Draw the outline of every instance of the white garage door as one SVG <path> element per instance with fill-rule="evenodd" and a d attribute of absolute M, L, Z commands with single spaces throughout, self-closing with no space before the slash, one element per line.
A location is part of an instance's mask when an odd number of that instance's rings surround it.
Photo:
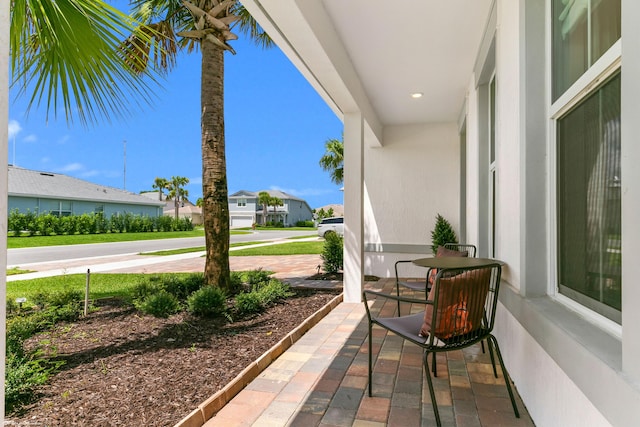
<path fill-rule="evenodd" d="M 236 228 L 251 227 L 253 223 L 253 218 L 250 216 L 231 216 L 230 220 L 231 224 L 231 228 Z"/>

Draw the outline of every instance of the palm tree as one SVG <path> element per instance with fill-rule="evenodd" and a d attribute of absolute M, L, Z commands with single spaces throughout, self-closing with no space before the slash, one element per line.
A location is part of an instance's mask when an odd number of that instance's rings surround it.
<path fill-rule="evenodd" d="M 77 118 L 85 125 L 94 124 L 100 119 L 110 120 L 114 117 L 124 117 L 130 113 L 130 106 L 139 104 L 143 100 L 148 103 L 151 98 L 149 82 L 144 76 L 152 73 L 139 67 L 134 71 L 135 62 L 125 57 L 120 47 L 123 38 L 136 28 L 136 23 L 127 15 L 103 0 L 86 1 L 82 0 L 11 0 L 10 5 L 10 55 L 11 87 L 20 87 L 19 96 L 29 97 L 28 110 L 35 105 L 45 105 L 47 120 L 52 112 L 55 118 L 59 109 L 63 108 L 68 124 Z M 134 54 L 131 58 L 147 58 L 147 52 L 143 51 L 140 45 L 131 47 Z M 139 33 L 140 40 L 149 42 L 150 33 Z"/>
<path fill-rule="evenodd" d="M 167 200 L 174 200 L 175 219 L 178 219 L 179 215 L 179 210 L 180 202 L 185 200 L 188 195 L 188 191 L 183 187 L 189 183 L 189 179 L 185 177 L 177 176 L 172 176 L 171 180 L 168 183 L 167 189 L 169 190 L 167 196 Z"/>
<path fill-rule="evenodd" d="M 175 63 L 177 53 L 181 48 L 190 52 L 199 47 L 201 54 L 201 127 L 203 214 L 206 248 L 205 279 L 208 284 L 227 289 L 230 285 L 229 252 L 229 216 L 224 127 L 224 51 L 235 52 L 228 42 L 238 38 L 232 31 L 235 26 L 262 47 L 272 46 L 272 41 L 237 0 L 184 0 L 180 2 L 169 0 L 133 0 L 133 17 L 144 24 L 126 40 L 125 45 L 134 65 L 147 64 L 150 56 L 137 56 L 140 50 L 153 53 L 154 64 L 164 70 L 170 70 Z M 154 44 L 139 38 L 140 33 L 153 36 Z"/>
<path fill-rule="evenodd" d="M 260 191 L 258 195 L 258 203 L 262 205 L 263 211 L 263 225 L 267 226 L 266 225 L 267 221 L 267 210 L 271 200 L 271 197 L 268 192 L 264 191 Z"/>
<path fill-rule="evenodd" d="M 169 184 L 168 180 L 164 178 L 156 177 L 152 186 L 152 188 L 157 189 L 159 194 L 159 200 L 162 201 L 163 190 L 167 189 L 167 188 Z"/>
<path fill-rule="evenodd" d="M 344 145 L 342 140 L 330 139 L 325 142 L 325 153 L 320 159 L 319 163 L 323 170 L 330 172 L 331 181 L 339 185 L 342 184 L 344 176 Z"/>
<path fill-rule="evenodd" d="M 283 202 L 280 198 L 276 197 L 271 197 L 269 203 L 269 205 L 274 207 L 274 223 L 277 216 L 276 211 L 277 213 L 277 207 L 279 206 L 283 206 Z"/>

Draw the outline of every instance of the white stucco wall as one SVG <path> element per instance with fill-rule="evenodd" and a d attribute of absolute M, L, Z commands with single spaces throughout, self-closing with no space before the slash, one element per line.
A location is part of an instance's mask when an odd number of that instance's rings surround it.
<path fill-rule="evenodd" d="M 450 221 L 455 230 L 459 230 L 459 137 L 456 123 L 432 124 L 384 127 L 382 148 L 365 148 L 365 244 L 398 247 L 405 245 L 425 246 L 431 243 L 431 231 L 435 223 L 435 217 L 439 213 Z M 366 272 L 385 277 L 392 275 L 393 263 L 396 259 L 410 259 L 426 255 L 422 253 L 394 253 L 385 249 L 384 252 L 367 252 L 366 257 Z"/>
<path fill-rule="evenodd" d="M 504 307 L 500 306 L 497 312 L 495 333 L 498 339 L 509 372 L 533 420 L 538 426 L 553 427 L 569 426 L 596 427 L 609 426 L 609 423 L 575 384 L 545 351 Z"/>

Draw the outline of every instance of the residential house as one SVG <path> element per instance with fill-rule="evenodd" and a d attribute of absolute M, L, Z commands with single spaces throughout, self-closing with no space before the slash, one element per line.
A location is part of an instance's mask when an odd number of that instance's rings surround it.
<path fill-rule="evenodd" d="M 264 207 L 259 202 L 259 193 L 262 191 L 254 192 L 241 190 L 229 196 L 230 228 L 250 227 L 254 224 L 263 224 L 264 219 Z M 277 197 L 283 202 L 283 206 L 267 206 L 267 216 L 266 221 L 278 223 L 281 222 L 286 226 L 295 226 L 298 221 L 310 221 L 314 218 L 312 212 L 306 201 L 282 191 L 276 190 L 261 190 L 267 192 L 272 197 Z"/>
<path fill-rule="evenodd" d="M 18 210 L 20 212 L 51 213 L 58 216 L 79 215 L 86 213 L 102 213 L 107 218 L 117 214 L 130 213 L 136 215 L 155 217 L 162 215 L 163 202 L 152 200 L 143 196 L 122 190 L 93 183 L 58 173 L 31 170 L 13 166 L 8 166 L 8 211 Z"/>
<path fill-rule="evenodd" d="M 344 123 L 345 302 L 360 302 L 364 273 L 391 277 L 395 260 L 429 255 L 429 233 L 439 212 L 452 223 L 463 241 L 478 245 L 479 256 L 499 258 L 504 264 L 496 333 L 502 347 L 506 364 L 536 426 L 599 425 L 632 426 L 640 421 L 640 285 L 640 264 L 635 258 L 640 249 L 640 145 L 636 142 L 640 131 L 640 2 L 636 0 L 399 0 L 243 0 L 245 6 Z"/>
<path fill-rule="evenodd" d="M 202 225 L 203 223 L 202 208 L 194 204 L 185 198 L 185 200 L 180 200 L 178 208 L 178 218 L 189 218 L 194 225 Z M 174 200 L 167 200 L 166 195 L 160 196 L 159 191 L 147 191 L 139 193 L 143 196 L 151 199 L 158 200 L 162 197 L 163 205 L 163 215 L 175 217 L 175 207 Z"/>

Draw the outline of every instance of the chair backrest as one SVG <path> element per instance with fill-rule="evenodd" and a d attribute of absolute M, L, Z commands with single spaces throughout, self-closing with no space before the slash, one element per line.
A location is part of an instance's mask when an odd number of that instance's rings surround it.
<path fill-rule="evenodd" d="M 444 247 L 448 249 L 458 251 L 460 252 L 467 251 L 469 257 L 474 258 L 476 257 L 477 250 L 476 246 L 471 244 L 455 243 L 445 243 Z"/>
<path fill-rule="evenodd" d="M 460 269 L 443 269 L 438 272 L 435 283 L 431 290 L 427 299 L 434 302 L 426 307 L 425 317 L 421 332 L 423 336 L 429 336 L 429 345 L 448 346 L 453 347 L 464 346 L 482 339 L 493 330 L 501 272 L 501 265 L 496 263 L 481 267 Z"/>

